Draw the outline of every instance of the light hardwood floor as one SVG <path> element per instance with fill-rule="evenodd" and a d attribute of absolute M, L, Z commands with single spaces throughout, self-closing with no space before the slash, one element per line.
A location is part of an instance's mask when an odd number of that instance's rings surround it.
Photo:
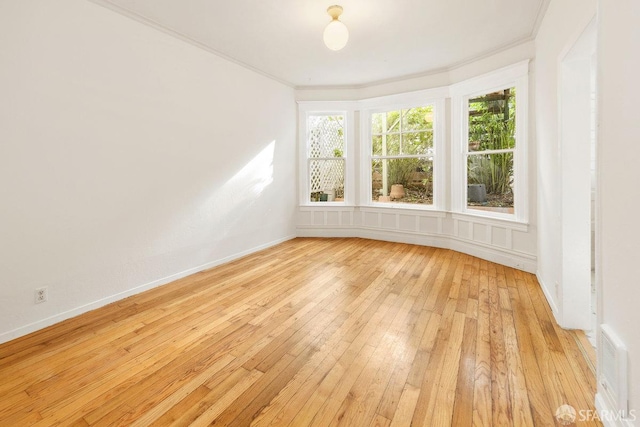
<path fill-rule="evenodd" d="M 448 250 L 359 239 L 297 239 L 110 305 L 0 346 L 0 426 L 166 425 L 415 426 L 555 426 L 555 409 L 566 403 L 579 410 L 594 409 L 593 354 L 582 333 L 563 330 L 555 323 L 537 281 L 532 275 Z M 579 426 L 597 424 L 578 421 Z"/>

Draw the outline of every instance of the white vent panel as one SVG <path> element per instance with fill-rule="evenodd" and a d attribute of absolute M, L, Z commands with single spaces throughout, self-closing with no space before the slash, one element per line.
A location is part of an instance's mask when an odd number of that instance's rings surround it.
<path fill-rule="evenodd" d="M 621 414 L 627 414 L 628 407 L 627 406 L 627 350 L 623 343 L 613 331 L 610 326 L 603 324 L 600 328 L 600 338 L 599 349 L 600 353 L 599 364 L 599 381 L 604 395 L 613 409 L 617 410 Z"/>

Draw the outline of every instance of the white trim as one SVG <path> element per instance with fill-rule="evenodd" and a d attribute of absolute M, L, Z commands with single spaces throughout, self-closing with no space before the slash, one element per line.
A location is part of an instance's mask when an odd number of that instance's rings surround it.
<path fill-rule="evenodd" d="M 358 102 L 359 109 L 366 110 L 373 110 L 382 108 L 390 110 L 412 107 L 433 103 L 439 100 L 449 97 L 449 87 L 446 86 L 429 89 L 377 97 L 365 99 Z"/>
<path fill-rule="evenodd" d="M 309 203 L 306 198 L 306 195 L 308 191 L 309 181 L 309 175 L 307 157 L 307 132 L 308 112 L 304 110 L 299 105 L 298 112 L 298 143 L 296 144 L 298 151 L 298 189 L 299 193 L 298 198 L 300 205 L 304 205 Z"/>
<path fill-rule="evenodd" d="M 337 111 L 342 111 L 357 110 L 359 103 L 356 101 L 297 101 L 299 111 L 306 112 L 313 112 L 318 114 L 327 113 L 334 113 Z"/>
<path fill-rule="evenodd" d="M 523 75 L 516 79 L 516 149 L 514 161 L 515 175 L 516 179 L 515 184 L 514 204 L 516 219 L 523 222 L 528 221 L 529 215 L 529 170 L 528 166 L 529 152 L 529 145 L 528 141 L 529 131 L 529 82 L 528 67 L 526 67 Z"/>
<path fill-rule="evenodd" d="M 427 207 L 422 208 L 416 207 L 413 205 L 402 204 L 396 205 L 385 203 L 378 203 L 374 205 L 364 205 L 358 208 L 361 212 L 382 213 L 399 213 L 412 214 L 420 216 L 439 218 L 444 218 L 448 215 L 446 212 L 434 209 L 427 209 Z M 393 212 L 394 210 L 400 212 Z"/>
<path fill-rule="evenodd" d="M 297 235 L 290 235 L 285 237 L 215 260 L 138 286 L 109 296 L 93 302 L 72 309 L 0 334 L 0 344 L 28 334 L 71 318 L 106 305 L 143 292 L 172 282 L 201 271 L 206 270 L 268 248 L 292 239 Z"/>
<path fill-rule="evenodd" d="M 434 143 L 435 155 L 433 167 L 434 169 L 433 178 L 434 182 L 433 189 L 433 207 L 441 210 L 445 208 L 446 178 L 446 171 L 450 163 L 449 159 L 446 154 L 447 129 L 446 122 L 447 115 L 445 98 L 441 98 L 434 102 L 435 107 L 434 116 Z"/>
<path fill-rule="evenodd" d="M 372 111 L 367 109 L 360 111 L 360 124 L 359 159 L 358 163 L 359 167 L 359 201 L 361 205 L 368 204 L 372 194 L 372 185 L 371 166 L 365 163 L 370 162 L 371 138 L 371 131 L 370 127 Z"/>
<path fill-rule="evenodd" d="M 505 67 L 456 83 L 450 86 L 450 92 L 452 97 L 473 96 L 483 93 L 486 89 L 499 88 L 502 82 L 514 81 L 523 76 L 528 74 L 529 60 L 527 59 Z"/>
<path fill-rule="evenodd" d="M 320 211 L 330 211 L 353 212 L 357 208 L 353 205 L 349 205 L 340 203 L 322 202 L 321 206 L 311 205 L 305 205 L 299 206 L 299 211 L 305 212 Z"/>
<path fill-rule="evenodd" d="M 465 106 L 462 98 L 458 97 L 451 100 L 451 106 L 452 114 L 450 126 L 452 131 L 451 140 L 451 153 L 449 161 L 450 167 L 450 175 L 451 209 L 455 212 L 462 212 L 466 207 L 466 189 L 463 194 L 456 190 L 464 187 L 466 183 L 466 166 L 462 160 L 464 153 L 461 143 L 456 143 L 456 141 L 462 141 L 463 137 L 466 133 L 467 122 L 463 119 L 465 116 Z"/>
<path fill-rule="evenodd" d="M 364 201 L 366 202 L 360 205 L 363 208 L 393 209 L 422 211 L 443 211 L 432 205 L 390 202 L 368 201 Z"/>

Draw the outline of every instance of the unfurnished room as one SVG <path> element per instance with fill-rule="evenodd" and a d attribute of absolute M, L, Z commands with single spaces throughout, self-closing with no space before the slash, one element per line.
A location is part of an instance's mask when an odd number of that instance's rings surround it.
<path fill-rule="evenodd" d="M 640 123 L 636 112 L 640 91 L 640 3 L 636 0 L 483 0 L 479 1 L 265 0 L 0 0 L 0 426 L 456 426 L 590 426 L 627 427 L 640 425 L 640 295 L 637 264 L 640 260 L 640 187 L 634 161 L 640 159 Z"/>

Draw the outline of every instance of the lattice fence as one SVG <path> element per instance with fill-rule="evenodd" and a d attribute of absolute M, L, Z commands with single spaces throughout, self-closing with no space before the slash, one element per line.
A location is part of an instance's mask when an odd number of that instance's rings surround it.
<path fill-rule="evenodd" d="M 345 164 L 343 156 L 344 148 L 344 116 L 309 116 L 309 132 L 308 151 L 310 160 L 309 164 L 310 190 L 312 193 L 337 189 L 342 188 L 344 181 L 344 172 Z"/>

